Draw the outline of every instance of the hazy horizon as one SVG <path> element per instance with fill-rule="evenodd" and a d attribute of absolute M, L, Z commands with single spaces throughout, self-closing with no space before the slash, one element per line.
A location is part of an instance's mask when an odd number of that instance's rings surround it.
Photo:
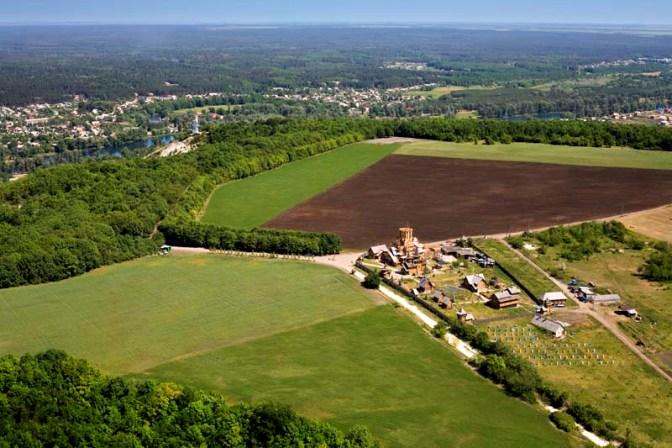
<path fill-rule="evenodd" d="M 542 4 L 534 0 L 513 0 L 505 3 L 495 0 L 473 0 L 467 4 L 436 0 L 419 0 L 413 3 L 397 0 L 373 0 L 365 1 L 347 0 L 331 3 L 319 3 L 308 0 L 281 1 L 247 0 L 193 0 L 189 2 L 170 0 L 118 0 L 113 3 L 90 0 L 23 0 L 3 6 L 1 25 L 249 25 L 504 25 L 540 25 L 661 26 L 672 26 L 672 4 L 643 0 L 635 4 L 624 0 L 550 1 Z"/>

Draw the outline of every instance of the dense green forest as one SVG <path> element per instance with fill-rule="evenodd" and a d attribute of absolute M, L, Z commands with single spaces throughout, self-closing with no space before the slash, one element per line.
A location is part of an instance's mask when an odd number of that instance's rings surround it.
<path fill-rule="evenodd" d="M 244 93 L 262 92 L 274 87 L 303 88 L 339 82 L 342 87 L 365 88 L 391 88 L 433 83 L 459 85 L 517 84 L 524 80 L 548 81 L 571 78 L 587 70 L 586 65 L 607 61 L 643 57 L 670 57 L 671 36 L 609 33 L 550 30 L 512 29 L 506 32 L 489 29 L 463 29 L 445 26 L 406 28 L 286 26 L 263 29 L 251 27 L 163 26 L 116 27 L 112 26 L 79 27 L 3 27 L 0 31 L 0 105 L 19 105 L 38 101 L 57 102 L 76 94 L 99 100 L 126 98 L 138 93 L 175 94 L 179 95 L 211 92 Z M 427 70 L 402 70 L 388 67 L 396 60 L 427 63 Z M 658 65 L 636 67 L 641 70 L 658 70 Z"/>
<path fill-rule="evenodd" d="M 105 376 L 84 361 L 72 358 L 59 351 L 49 351 L 35 356 L 27 355 L 18 358 L 11 355 L 0 357 L 0 447 L 64 447 L 68 446 L 105 447 L 196 447 L 212 446 L 238 448 L 287 447 L 364 448 L 377 446 L 366 428 L 357 426 L 345 434 L 330 425 L 312 421 L 298 415 L 288 407 L 272 404 L 228 406 L 220 397 L 168 383 L 142 382 Z"/>
<path fill-rule="evenodd" d="M 531 142 L 593 146 L 616 145 L 643 149 L 672 150 L 672 129 L 575 121 L 542 121 L 514 122 L 483 120 L 457 120 L 436 118 L 403 120 L 344 119 L 275 120 L 229 124 L 210 128 L 199 150 L 170 158 L 99 161 L 42 169 L 19 181 L 0 184 L 0 288 L 59 280 L 78 275 L 100 266 L 154 253 L 164 240 L 156 225 L 161 224 L 161 230 L 170 235 L 177 235 L 196 218 L 205 200 L 218 184 L 250 176 L 286 163 L 369 138 L 388 136 L 415 137 L 450 141 Z M 330 236 L 315 237 L 289 233 L 283 236 L 264 234 L 272 248 L 306 254 L 330 253 L 337 249 L 339 243 Z M 227 240 L 231 237 L 250 238 L 250 233 L 211 229 L 202 234 L 199 228 L 197 237 L 218 234 L 218 243 L 208 242 L 212 247 L 262 249 L 259 237 L 253 245 Z"/>

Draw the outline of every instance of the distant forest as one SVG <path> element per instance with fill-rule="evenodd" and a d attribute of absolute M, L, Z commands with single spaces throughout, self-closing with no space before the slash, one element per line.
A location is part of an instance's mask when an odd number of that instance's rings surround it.
<path fill-rule="evenodd" d="M 391 88 L 433 83 L 459 85 L 517 84 L 525 80 L 560 80 L 575 77 L 586 64 L 640 57 L 672 57 L 672 36 L 644 36 L 631 34 L 548 31 L 507 31 L 454 29 L 437 27 L 408 28 L 316 27 L 242 28 L 181 26 L 77 27 L 0 27 L 0 105 L 20 105 L 38 101 L 57 102 L 77 93 L 93 99 L 106 100 L 130 96 L 136 93 L 181 94 L 217 91 L 243 93 L 263 92 L 273 87 L 311 87 L 338 82 L 345 87 L 368 88 Z M 386 64 L 397 61 L 424 62 L 428 69 L 419 71 L 385 68 Z M 609 73 L 609 68 L 590 69 Z"/>

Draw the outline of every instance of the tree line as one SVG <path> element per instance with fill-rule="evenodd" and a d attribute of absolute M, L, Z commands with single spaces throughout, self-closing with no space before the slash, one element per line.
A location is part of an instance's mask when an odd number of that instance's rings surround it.
<path fill-rule="evenodd" d="M 248 230 L 230 228 L 209 224 L 205 224 L 195 221 L 190 222 L 162 224 L 159 228 L 165 238 L 166 243 L 177 246 L 196 247 L 203 247 L 211 249 L 230 250 L 245 252 L 261 252 L 275 254 L 286 254 L 310 256 L 316 256 L 336 254 L 342 250 L 342 241 L 337 235 L 326 233 L 311 233 L 292 231 L 256 229 Z"/>
<path fill-rule="evenodd" d="M 160 232 L 154 231 L 160 221 L 165 231 L 170 224 L 185 225 L 196 219 L 208 196 L 218 184 L 254 175 L 290 162 L 331 150 L 346 144 L 377 137 L 396 136 L 455 141 L 487 140 L 493 142 L 515 141 L 599 146 L 609 144 L 647 149 L 672 150 L 672 130 L 647 127 L 576 121 L 551 122 L 533 121 L 516 123 L 490 120 L 455 120 L 444 118 L 385 120 L 342 118 L 338 119 L 275 119 L 257 122 L 243 122 L 210 127 L 199 150 L 169 158 L 95 161 L 40 169 L 22 180 L 0 185 L 0 288 L 59 280 L 81 274 L 97 267 L 153 253 L 164 240 Z M 328 252 L 334 248 L 330 243 L 316 252 Z M 295 244 L 297 236 L 293 234 L 283 237 Z M 314 245 L 306 241 L 301 251 Z M 250 234 L 233 232 L 243 238 Z M 271 246 L 280 247 L 276 240 Z"/>
<path fill-rule="evenodd" d="M 86 362 L 52 350 L 34 356 L 26 355 L 19 358 L 12 355 L 0 356 L 0 447 L 58 447 L 75 446 L 98 447 L 195 447 L 212 446 L 238 448 L 282 447 L 365 448 L 378 446 L 366 428 L 359 425 L 344 433 L 328 424 L 313 421 L 298 415 L 290 407 L 270 404 L 228 406 L 221 397 L 175 384 L 132 380 L 104 375 Z"/>

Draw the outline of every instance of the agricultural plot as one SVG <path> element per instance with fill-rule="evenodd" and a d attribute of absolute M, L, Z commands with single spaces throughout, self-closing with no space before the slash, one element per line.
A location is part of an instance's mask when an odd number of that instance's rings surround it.
<path fill-rule="evenodd" d="M 561 273 L 565 277 L 575 276 L 584 281 L 591 282 L 599 287 L 619 294 L 625 303 L 636 308 L 641 316 L 641 322 L 625 318 L 620 318 L 620 326 L 636 340 L 644 344 L 644 350 L 663 367 L 672 371 L 669 355 L 672 351 L 672 312 L 669 307 L 672 300 L 672 288 L 668 285 L 648 281 L 637 275 L 638 269 L 644 262 L 650 251 L 637 251 L 625 249 L 621 251 L 609 251 L 593 255 L 587 260 L 569 262 L 558 258 L 556 250 L 552 248 L 544 254 L 530 254 L 544 267 Z M 613 313 L 616 307 L 604 308 L 608 312 Z"/>
<path fill-rule="evenodd" d="M 359 424 L 368 426 L 385 447 L 442 447 L 449 446 L 472 447 L 572 447 L 574 442 L 553 428 L 542 413 L 523 403 L 505 395 L 493 385 L 472 372 L 444 346 L 419 330 L 416 324 L 389 306 L 371 310 L 273 336 L 229 347 L 187 360 L 162 365 L 147 372 L 148 376 L 163 380 L 175 380 L 220 393 L 231 400 L 260 401 L 274 400 L 290 404 L 303 414 L 313 416 L 343 427 Z"/>
<path fill-rule="evenodd" d="M 452 93 L 457 92 L 461 92 L 467 90 L 491 90 L 496 88 L 494 87 L 470 86 L 442 86 L 440 87 L 436 87 L 431 90 L 411 90 L 404 93 L 410 96 L 423 97 L 434 99 L 437 99 Z"/>
<path fill-rule="evenodd" d="M 570 340 L 557 341 L 542 333 L 538 330 L 529 326 L 516 326 L 497 325 L 485 327 L 485 331 L 496 341 L 500 341 L 513 348 L 514 352 L 529 360 L 537 367 L 548 366 L 584 366 L 588 367 L 607 366 L 617 366 L 617 360 L 613 357 L 609 356 L 592 342 L 574 342 Z M 619 360 L 618 365 L 625 364 Z"/>
<path fill-rule="evenodd" d="M 441 447 L 451 440 L 465 447 L 567 446 L 571 441 L 552 427 L 542 412 L 510 397 L 468 369 L 454 353 L 422 332 L 416 324 L 389 306 L 379 306 L 381 298 L 362 289 L 353 279 L 332 268 L 299 262 L 208 255 L 153 257 L 108 267 L 65 282 L 0 291 L 0 353 L 18 353 L 60 348 L 112 373 L 166 380 L 214 390 L 234 401 L 275 401 L 293 405 L 300 413 L 345 427 L 354 424 L 366 424 L 386 446 L 416 446 Z M 482 409 L 495 405 L 490 418 L 482 419 Z M 495 431 L 506 435 L 494 441 L 491 435 Z"/>
<path fill-rule="evenodd" d="M 265 227 L 311 231 L 328 231 L 341 235 L 347 248 L 362 248 L 386 242 L 400 227 L 411 224 L 419 238 L 424 241 L 435 241 L 467 235 L 473 236 L 508 233 L 611 216 L 660 206 L 672 201 L 672 171 L 504 162 L 392 155 L 339 185 L 265 223 Z"/>
<path fill-rule="evenodd" d="M 652 169 L 672 169 L 672 153 L 661 151 L 648 151 L 623 148 L 600 148 L 582 147 L 542 144 L 520 143 L 503 144 L 497 143 L 493 145 L 431 141 L 418 141 L 404 145 L 394 153 L 400 155 L 501 161 L 545 163 L 568 165 Z"/>
<path fill-rule="evenodd" d="M 318 194 L 343 181 L 393 152 L 399 145 L 376 145 L 363 143 L 351 145 L 313 157 L 297 161 L 255 176 L 223 185 L 214 192 L 206 207 L 202 222 L 238 228 L 252 228 L 257 227 L 293 206 Z"/>
<path fill-rule="evenodd" d="M 529 318 L 482 325 L 482 330 L 488 330 L 491 336 L 503 339 L 520 354 L 535 364 L 545 381 L 568 392 L 571 398 L 594 405 L 610 420 L 615 422 L 623 434 L 629 429 L 638 440 L 648 443 L 655 447 L 664 447 L 672 445 L 672 422 L 668 417 L 672 411 L 672 392 L 668 383 L 642 362 L 605 329 L 590 319 L 569 313 L 558 313 L 552 318 L 571 323 L 566 340 L 557 340 L 535 328 L 529 326 Z"/>
<path fill-rule="evenodd" d="M 630 229 L 645 236 L 658 240 L 666 241 L 672 244 L 672 205 L 666 207 L 642 212 L 622 217 L 618 220 Z"/>
<path fill-rule="evenodd" d="M 376 306 L 355 281 L 333 269 L 313 264 L 285 261 L 207 256 L 174 256 L 143 259 L 99 269 L 83 276 L 52 284 L 0 290 L 0 353 L 38 352 L 53 348 L 63 349 L 71 355 L 88 359 L 98 367 L 113 373 L 138 372 L 159 364 L 248 340 L 274 334 Z"/>

